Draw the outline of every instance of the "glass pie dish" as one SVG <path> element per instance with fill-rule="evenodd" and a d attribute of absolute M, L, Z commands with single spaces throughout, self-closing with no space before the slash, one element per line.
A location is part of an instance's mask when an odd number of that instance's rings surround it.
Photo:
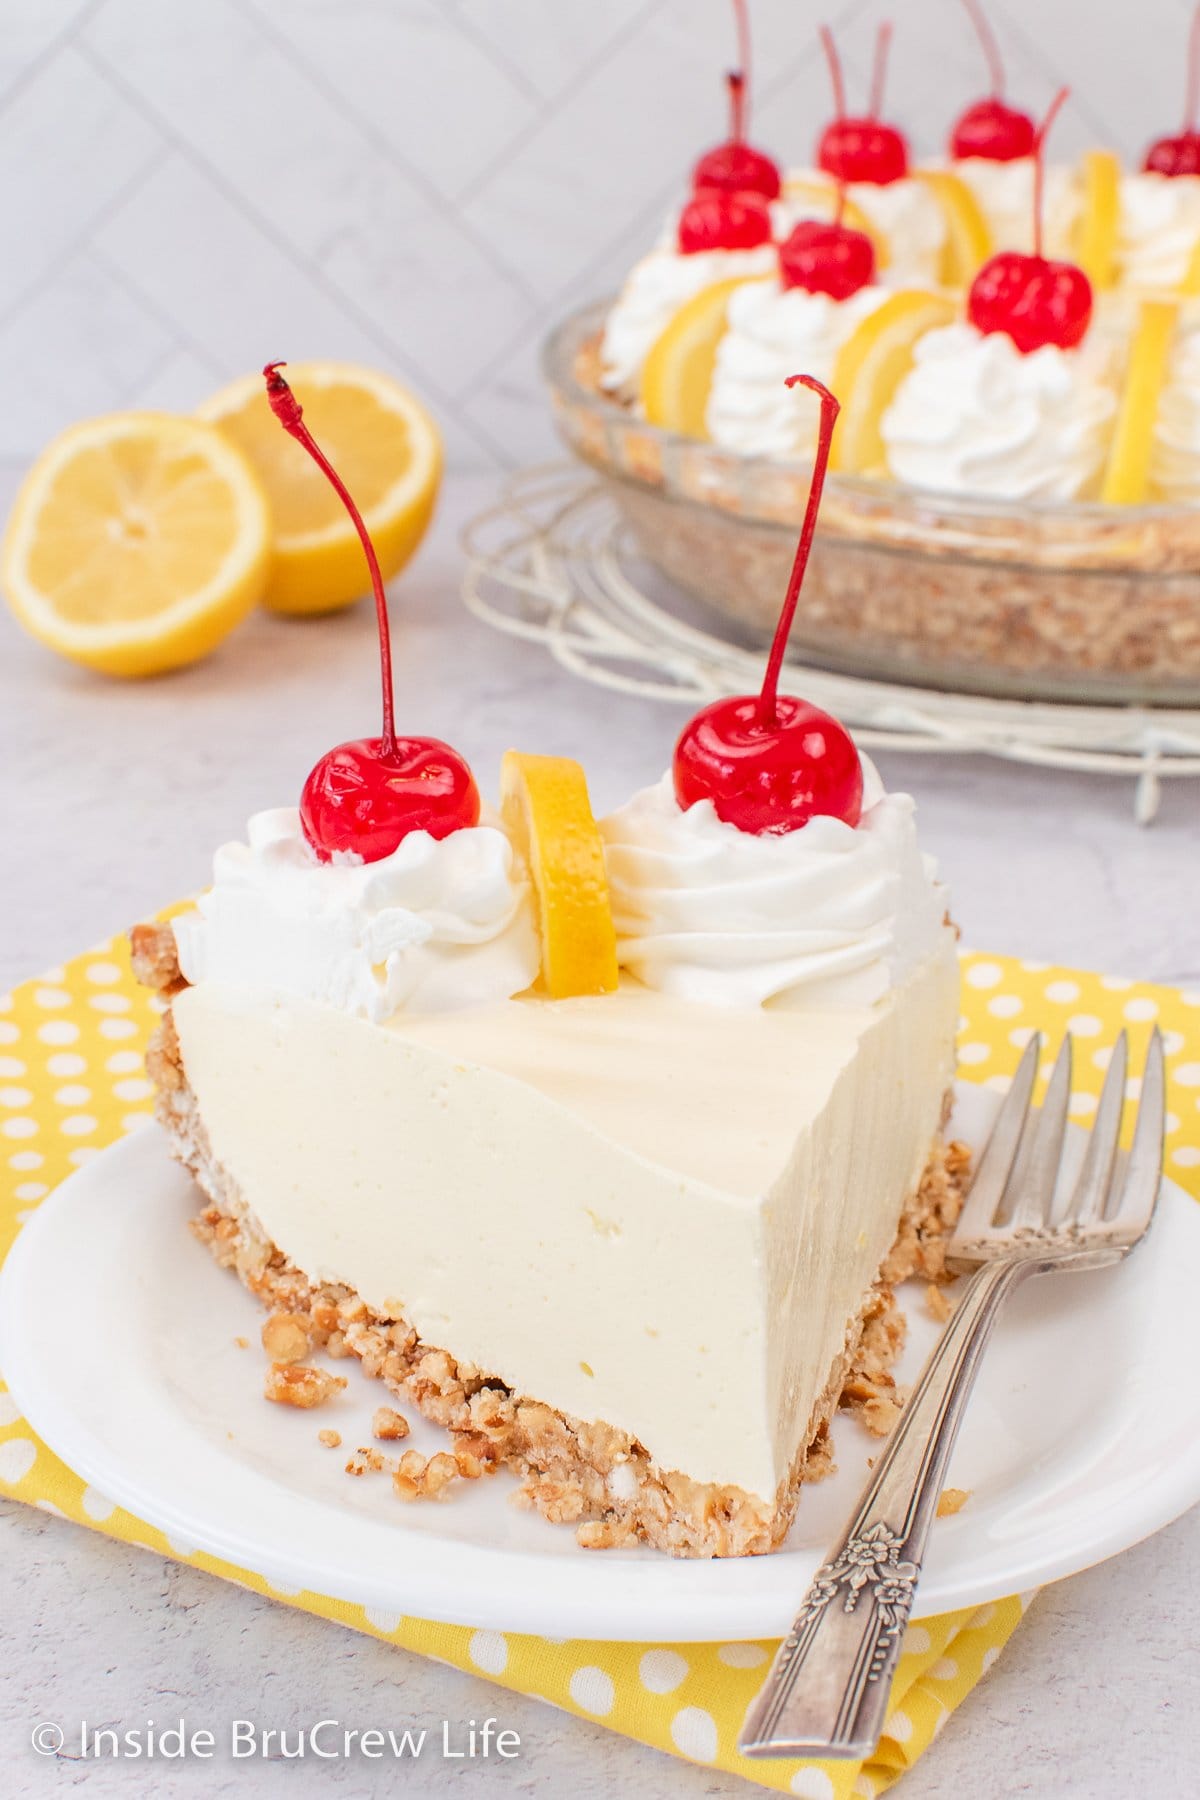
<path fill-rule="evenodd" d="M 836 671 L 959 691 L 1028 699 L 1200 705 L 1200 507 L 1007 502 L 938 494 L 883 480 L 833 474 L 828 478 L 817 538 L 793 631 L 793 650 L 800 658 Z M 809 465 L 724 450 L 653 427 L 599 388 L 599 341 L 610 300 L 586 306 L 559 325 L 544 346 L 543 366 L 559 431 L 574 454 L 594 469 L 622 511 L 646 559 L 678 588 L 751 633 L 767 636 L 776 623 L 807 493 Z"/>

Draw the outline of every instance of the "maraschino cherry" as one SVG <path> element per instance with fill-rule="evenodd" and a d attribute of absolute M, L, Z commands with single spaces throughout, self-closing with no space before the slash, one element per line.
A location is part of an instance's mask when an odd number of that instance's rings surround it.
<path fill-rule="evenodd" d="M 1184 126 L 1180 133 L 1157 140 L 1148 148 L 1143 165 L 1144 171 L 1169 177 L 1192 176 L 1200 174 L 1200 132 L 1197 128 L 1197 113 L 1200 100 L 1200 5 L 1193 14 L 1188 53 Z"/>
<path fill-rule="evenodd" d="M 704 188 L 694 193 L 681 212 L 677 233 L 678 248 L 682 254 L 697 254 L 714 250 L 749 250 L 770 243 L 772 239 L 772 223 L 768 203 L 753 191 L 735 192 L 719 188 Z"/>
<path fill-rule="evenodd" d="M 320 860 L 329 862 L 337 853 L 352 853 L 369 864 L 389 855 L 410 832 L 424 831 L 437 840 L 477 823 L 480 810 L 479 794 L 469 766 L 456 751 L 436 738 L 396 737 L 388 615 L 383 583 L 373 545 L 353 498 L 303 422 L 302 409 L 276 362 L 264 367 L 268 401 L 278 421 L 318 464 L 344 504 L 363 545 L 375 599 L 382 671 L 383 735 L 340 744 L 321 758 L 308 776 L 301 795 L 300 816 L 305 837 Z"/>
<path fill-rule="evenodd" d="M 738 39 L 739 66 L 726 76 L 730 99 L 730 135 L 728 141 L 703 155 L 693 170 L 692 184 L 695 189 L 715 188 L 731 192 L 755 192 L 768 201 L 778 197 L 782 184 L 780 170 L 772 158 L 746 143 L 750 68 L 750 34 L 746 0 L 733 0 Z"/>
<path fill-rule="evenodd" d="M 1087 331 L 1093 311 L 1093 291 L 1086 273 L 1072 262 L 1049 260 L 1043 254 L 1043 214 L 1044 140 L 1070 90 L 1059 91 L 1034 138 L 1034 253 L 1007 251 L 994 256 L 978 271 L 969 290 L 967 312 L 971 323 L 983 334 L 1005 332 L 1024 355 L 1049 345 L 1064 349 L 1079 345 Z"/>
<path fill-rule="evenodd" d="M 963 0 L 982 47 L 992 79 L 992 95 L 969 106 L 961 115 L 952 130 L 949 142 L 950 155 L 956 159 L 975 158 L 1004 163 L 1032 155 L 1036 133 L 1035 122 L 1028 114 L 1007 104 L 1004 99 L 1005 73 L 998 45 L 979 0 Z"/>
<path fill-rule="evenodd" d="M 909 175 L 908 144 L 902 132 L 880 120 L 892 26 L 886 22 L 879 26 L 868 116 L 847 116 L 844 77 L 834 38 L 828 27 L 821 26 L 820 36 L 829 67 L 837 115 L 820 138 L 817 150 L 817 166 L 841 182 L 888 185 Z"/>
<path fill-rule="evenodd" d="M 801 384 L 818 395 L 821 405 L 820 431 L 805 515 L 789 583 L 759 695 L 720 699 L 700 711 L 683 730 L 673 754 L 674 793 L 683 810 L 704 799 L 712 802 L 719 819 L 753 835 L 784 835 L 800 828 L 816 815 L 836 816 L 853 828 L 862 816 L 863 770 L 852 738 L 834 718 L 799 698 L 778 694 L 779 677 L 813 539 L 839 402 L 819 381 L 809 375 L 795 375 L 787 385 Z"/>
<path fill-rule="evenodd" d="M 875 252 L 873 242 L 867 234 L 844 224 L 845 184 L 841 182 L 837 212 L 833 221 L 801 220 L 778 250 L 782 287 L 826 294 L 840 303 L 874 282 L 875 276 Z"/>

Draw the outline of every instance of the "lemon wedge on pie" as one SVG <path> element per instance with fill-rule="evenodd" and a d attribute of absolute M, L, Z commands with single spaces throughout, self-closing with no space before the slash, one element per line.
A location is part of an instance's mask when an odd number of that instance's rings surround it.
<path fill-rule="evenodd" d="M 271 564 L 271 520 L 265 493 L 247 459 L 213 425 L 160 413 L 132 412 L 93 419 L 67 430 L 42 453 L 25 480 L 11 514 L 0 559 L 0 581 L 18 619 L 43 643 L 74 661 L 113 675 L 137 678 L 190 664 L 212 651 L 263 597 Z"/>
<path fill-rule="evenodd" d="M 583 768 L 572 759 L 508 751 L 502 760 L 501 801 L 505 826 L 528 865 L 535 895 L 541 938 L 541 986 L 551 999 L 611 992 L 618 986 L 616 944 L 602 839 L 592 812 Z"/>
<path fill-rule="evenodd" d="M 1076 260 L 1098 292 L 1115 286 L 1121 166 L 1119 158 L 1111 151 L 1095 149 L 1085 155 L 1083 165 L 1083 207 L 1076 236 Z"/>
<path fill-rule="evenodd" d="M 641 400 L 645 416 L 651 424 L 699 440 L 707 440 L 706 412 L 719 344 L 726 331 L 729 299 L 734 291 L 748 280 L 762 280 L 766 277 L 740 277 L 708 285 L 690 298 L 674 315 L 648 351 L 641 374 Z"/>
<path fill-rule="evenodd" d="M 902 379 L 912 366 L 915 346 L 924 333 L 951 323 L 958 314 L 954 301 L 948 295 L 915 289 L 898 290 L 858 324 L 837 352 L 830 386 L 843 402 L 829 467 L 844 473 L 881 473 L 887 464 L 881 429 L 882 419 Z"/>
<path fill-rule="evenodd" d="M 372 538 L 385 581 L 393 578 L 415 552 L 430 521 L 440 482 L 442 462 L 441 436 L 430 414 L 403 386 L 379 372 L 343 363 L 313 362 L 287 365 L 287 377 L 314 435 L 354 495 Z M 268 495 L 274 522 L 275 559 L 265 603 L 274 610 L 294 615 L 327 612 L 348 606 L 370 590 L 361 544 L 340 500 L 300 446 L 279 430 L 264 394 L 262 377 L 257 372 L 216 393 L 199 409 L 201 417 L 218 425 L 252 462 Z"/>
<path fill-rule="evenodd" d="M 1100 498 L 1111 504 L 1137 504 L 1146 498 L 1158 409 L 1178 317 L 1178 302 L 1172 298 L 1143 299 L 1130 347 L 1126 375 Z"/>
<path fill-rule="evenodd" d="M 917 169 L 912 172 L 930 191 L 940 207 L 946 229 L 946 236 L 942 252 L 941 280 L 947 287 L 966 287 L 993 250 L 991 234 L 983 212 L 972 190 L 962 177 L 949 170 Z"/>
<path fill-rule="evenodd" d="M 814 218 L 833 219 L 838 213 L 838 188 L 833 181 L 794 176 L 785 179 L 783 196 L 788 202 L 812 208 Z M 890 245 L 887 236 L 859 204 L 847 195 L 842 205 L 841 222 L 871 238 L 874 248 L 877 273 L 886 268 L 890 261 Z"/>

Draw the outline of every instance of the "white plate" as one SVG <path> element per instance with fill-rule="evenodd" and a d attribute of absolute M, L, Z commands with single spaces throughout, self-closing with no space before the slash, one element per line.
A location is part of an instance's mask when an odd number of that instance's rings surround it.
<path fill-rule="evenodd" d="M 771 1557 L 712 1562 L 676 1561 L 653 1552 L 581 1552 L 569 1530 L 508 1506 L 509 1476 L 462 1486 L 440 1504 L 399 1504 L 385 1476 L 346 1477 L 346 1451 L 370 1442 L 369 1413 L 386 1395 L 349 1360 L 331 1366 L 350 1375 L 348 1390 L 317 1413 L 268 1406 L 261 1397 L 260 1308 L 185 1230 L 197 1196 L 155 1131 L 145 1131 L 89 1162 L 48 1199 L 18 1237 L 0 1280 L 0 1367 L 25 1417 L 49 1445 L 90 1484 L 163 1531 L 179 1550 L 205 1549 L 273 1582 L 416 1617 L 566 1637 L 662 1641 L 774 1637 L 784 1632 L 822 1552 L 843 1522 L 877 1445 L 845 1418 L 834 1427 L 840 1474 L 806 1492 L 787 1548 Z M 917 1605 L 925 1615 L 987 1601 L 1080 1570 L 1141 1540 L 1200 1499 L 1200 1396 L 1194 1379 L 1195 1289 L 1200 1263 L 1200 1207 L 1169 1183 L 1151 1241 L 1119 1269 L 1031 1282 L 1007 1308 L 985 1361 L 948 1479 L 971 1494 L 963 1512 L 936 1525 Z M 978 1142 L 996 1098 L 967 1085 L 959 1089 L 956 1132 Z M 916 1372 L 937 1332 L 913 1289 L 904 1377 Z M 316 1432 L 329 1425 L 342 1432 L 343 1451 L 320 1447 Z M 421 1422 L 412 1441 L 430 1450 L 445 1437 Z"/>

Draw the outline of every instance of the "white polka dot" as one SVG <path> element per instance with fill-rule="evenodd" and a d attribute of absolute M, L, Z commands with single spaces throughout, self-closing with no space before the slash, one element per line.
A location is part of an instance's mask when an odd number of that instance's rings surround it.
<path fill-rule="evenodd" d="M 34 1003 L 40 1008 L 48 1010 L 61 1009 L 70 1005 L 70 995 L 62 989 L 46 987 L 40 987 L 34 990 L 33 997 Z"/>
<path fill-rule="evenodd" d="M 45 1513 L 63 1520 L 67 1517 L 55 1503 L 40 1498 L 34 1502 L 35 1507 Z"/>
<path fill-rule="evenodd" d="M 123 994 L 100 994 L 88 996 L 88 1004 L 95 1010 L 106 1013 L 122 1013 L 130 1011 L 132 1007 L 132 1003 L 129 997 Z"/>
<path fill-rule="evenodd" d="M 1070 1115 L 1077 1118 L 1090 1117 L 1096 1112 L 1098 1103 L 1096 1097 L 1085 1092 L 1076 1092 L 1071 1095 L 1068 1108 Z"/>
<path fill-rule="evenodd" d="M 124 1075 L 142 1071 L 144 1067 L 144 1058 L 137 1051 L 120 1051 L 114 1053 L 106 1059 L 104 1067 L 111 1073 Z"/>
<path fill-rule="evenodd" d="M 918 1624 L 909 1626 L 904 1639 L 903 1648 L 904 1652 L 919 1655 L 927 1654 L 932 1647 L 932 1641 L 926 1628 Z"/>
<path fill-rule="evenodd" d="M 46 1066 L 49 1072 L 56 1077 L 61 1078 L 76 1076 L 85 1073 L 87 1066 L 85 1058 L 74 1052 L 61 1052 L 51 1055 L 47 1060 Z"/>
<path fill-rule="evenodd" d="M 64 1106 L 80 1106 L 86 1104 L 91 1098 L 91 1090 L 82 1084 L 75 1083 L 65 1085 L 54 1092 L 54 1098 L 57 1103 Z"/>
<path fill-rule="evenodd" d="M 751 1643 L 728 1643 L 720 1646 L 717 1653 L 719 1660 L 728 1667 L 737 1668 L 748 1668 L 760 1666 L 767 1661 L 767 1653 L 761 1646 Z"/>
<path fill-rule="evenodd" d="M 831 1778 L 824 1770 L 817 1768 L 802 1768 L 795 1773 L 789 1785 L 792 1794 L 800 1797 L 800 1800 L 834 1800 L 835 1791 Z M 874 1795 L 874 1787 L 870 1793 Z"/>
<path fill-rule="evenodd" d="M 38 1128 L 37 1124 L 33 1119 L 21 1117 L 4 1120 L 0 1125 L 0 1129 L 6 1137 L 17 1139 L 28 1138 L 37 1134 Z"/>
<path fill-rule="evenodd" d="M 34 1209 L 27 1209 L 16 1212 L 15 1216 L 17 1223 L 22 1225 L 28 1222 L 34 1215 Z"/>
<path fill-rule="evenodd" d="M 89 981 L 98 985 L 110 985 L 117 982 L 121 979 L 121 969 L 112 962 L 102 961 L 89 964 L 85 971 L 86 976 Z"/>
<path fill-rule="evenodd" d="M 1168 1056 L 1177 1055 L 1184 1047 L 1186 1040 L 1183 1034 L 1175 1031 L 1163 1031 L 1162 1036 L 1164 1054 Z"/>
<path fill-rule="evenodd" d="M 44 1156 L 40 1152 L 29 1150 L 16 1153 L 9 1157 L 9 1166 L 15 1170 L 25 1171 L 41 1168 L 44 1162 Z"/>
<path fill-rule="evenodd" d="M 1003 970 L 998 964 L 991 962 L 982 962 L 967 968 L 965 979 L 968 985 L 974 988 L 985 989 L 997 986 L 1003 980 Z"/>
<path fill-rule="evenodd" d="M 1094 1015 L 1086 1014 L 1074 1014 L 1067 1020 L 1067 1028 L 1074 1036 L 1082 1038 L 1090 1038 L 1100 1035 L 1103 1028 L 1102 1021 Z"/>
<path fill-rule="evenodd" d="M 84 1113 L 67 1116 L 60 1121 L 59 1128 L 64 1135 L 73 1136 L 88 1136 L 97 1129 L 98 1122 L 94 1116 Z"/>
<path fill-rule="evenodd" d="M 37 1453 L 35 1444 L 28 1438 L 16 1438 L 0 1443 L 0 1480 L 13 1485 L 20 1483 L 33 1467 Z"/>
<path fill-rule="evenodd" d="M 996 1615 L 996 1605 L 988 1604 L 979 1608 L 969 1621 L 969 1625 L 972 1629 L 985 1627 L 991 1623 Z"/>
<path fill-rule="evenodd" d="M 0 1105 L 12 1108 L 19 1108 L 31 1105 L 33 1096 L 29 1089 L 17 1086 L 6 1086 L 0 1089 Z"/>
<path fill-rule="evenodd" d="M 68 1020 L 53 1020 L 39 1026 L 36 1035 L 40 1041 L 47 1044 L 62 1045 L 74 1043 L 80 1035 L 79 1026 Z"/>
<path fill-rule="evenodd" d="M 1011 1082 L 1010 1077 L 1004 1075 L 997 1074 L 987 1077 L 982 1085 L 989 1090 L 1003 1094 L 1008 1092 Z"/>
<path fill-rule="evenodd" d="M 673 1716 L 670 1728 L 672 1739 L 679 1751 L 689 1759 L 705 1763 L 711 1763 L 717 1755 L 718 1735 L 716 1723 L 711 1713 L 699 1707 L 684 1707 Z"/>
<path fill-rule="evenodd" d="M 986 1672 L 994 1665 L 1000 1654 L 1000 1647 L 990 1646 L 984 1652 L 981 1661 L 982 1670 Z"/>
<path fill-rule="evenodd" d="M 190 1558 L 197 1553 L 197 1547 L 189 1542 L 180 1538 L 164 1534 L 168 1545 L 174 1555 L 185 1560 Z"/>
<path fill-rule="evenodd" d="M 884 1733 L 900 1743 L 906 1743 L 913 1735 L 913 1723 L 907 1714 L 901 1710 L 896 1710 L 885 1723 Z"/>
<path fill-rule="evenodd" d="M 671 1650 L 655 1650 L 644 1653 L 639 1662 L 639 1678 L 642 1686 L 651 1693 L 662 1694 L 670 1693 L 681 1684 L 689 1673 L 689 1665 L 683 1657 Z"/>
<path fill-rule="evenodd" d="M 128 1135 L 142 1130 L 153 1124 L 153 1115 L 148 1111 L 124 1115 L 120 1122 L 122 1130 Z"/>
<path fill-rule="evenodd" d="M 934 1721 L 932 1736 L 936 1739 L 939 1736 L 949 1720 L 950 1714 L 949 1710 L 943 1710 Z"/>
<path fill-rule="evenodd" d="M 109 1039 L 117 1039 L 126 1038 L 137 1034 L 138 1028 L 133 1020 L 121 1018 L 105 1018 L 100 1021 L 99 1030 L 101 1035 Z"/>
<path fill-rule="evenodd" d="M 373 1628 L 383 1634 L 390 1636 L 395 1634 L 401 1626 L 404 1615 L 400 1612 L 371 1607 L 363 1607 L 364 1617 Z"/>
<path fill-rule="evenodd" d="M 991 1015 L 1002 1018 L 1015 1017 L 1023 1008 L 1023 1003 L 1019 997 L 1012 995 L 998 995 L 989 1000 L 986 1008 Z"/>
<path fill-rule="evenodd" d="M 1037 1595 L 1039 1590 L 1034 1588 L 1021 1593 L 1017 1597 L 1022 1614 L 1026 1612 L 1032 1604 Z"/>
<path fill-rule="evenodd" d="M 1108 975 L 1102 976 L 1100 984 L 1105 990 L 1115 992 L 1125 991 L 1133 986 L 1133 981 L 1129 978 Z"/>
<path fill-rule="evenodd" d="M 1125 1095 L 1127 1099 L 1135 1101 L 1140 1099 L 1142 1087 L 1141 1077 L 1134 1076 L 1127 1079 L 1125 1086 Z"/>
<path fill-rule="evenodd" d="M 576 1670 L 570 1679 L 569 1690 L 572 1700 L 583 1710 L 597 1716 L 605 1716 L 612 1711 L 615 1697 L 613 1682 L 604 1671 L 594 1666 L 588 1665 Z"/>
<path fill-rule="evenodd" d="M 41 979 L 48 984 L 61 984 L 66 978 L 66 970 L 61 964 L 43 971 Z"/>
<path fill-rule="evenodd" d="M 1173 1072 L 1173 1078 L 1177 1085 L 1187 1088 L 1193 1088 L 1200 1087 L 1200 1062 L 1188 1062 L 1179 1065 Z"/>
<path fill-rule="evenodd" d="M 1059 980 L 1047 984 L 1044 991 L 1045 997 L 1053 1002 L 1061 1004 L 1069 1004 L 1080 997 L 1080 988 L 1078 983 L 1066 980 Z"/>
<path fill-rule="evenodd" d="M 468 1645 L 468 1653 L 473 1663 L 484 1672 L 498 1676 L 505 1670 L 508 1660 L 508 1644 L 503 1634 L 493 1631 L 480 1630 L 473 1633 Z"/>
<path fill-rule="evenodd" d="M 1020 1049 L 1024 1049 L 1035 1034 L 1035 1028 L 1027 1026 L 1020 1026 L 1011 1030 L 1008 1034 L 1008 1042 Z"/>
<path fill-rule="evenodd" d="M 932 1678 L 941 1681 L 946 1681 L 956 1679 L 959 1673 L 959 1664 L 951 1657 L 941 1657 L 932 1667 L 929 1672 Z"/>
<path fill-rule="evenodd" d="M 1200 1148 L 1189 1146 L 1183 1146 L 1169 1153 L 1169 1160 L 1175 1166 L 1183 1168 L 1192 1168 L 1200 1166 Z"/>
<path fill-rule="evenodd" d="M 0 1394 L 0 1426 L 7 1426 L 13 1424 L 19 1419 L 20 1415 L 16 1405 L 12 1398 L 6 1391 Z"/>
<path fill-rule="evenodd" d="M 959 1062 L 969 1066 L 976 1065 L 987 1061 L 992 1053 L 991 1048 L 988 1044 L 971 1042 L 960 1046 L 957 1053 Z"/>
<path fill-rule="evenodd" d="M 1159 1009 L 1156 1001 L 1148 997 L 1139 997 L 1128 1001 L 1123 1008 L 1124 1017 L 1131 1022 L 1140 1022 L 1152 1020 L 1157 1017 Z"/>
<path fill-rule="evenodd" d="M 73 1166 L 78 1167 L 100 1154 L 98 1148 L 94 1146 L 84 1146 L 72 1150 L 68 1156 L 68 1160 Z"/>
<path fill-rule="evenodd" d="M 114 1082 L 113 1092 L 119 1098 L 125 1101 L 137 1101 L 150 1098 L 154 1091 L 152 1085 L 146 1078 L 131 1078 Z"/>
<path fill-rule="evenodd" d="M 26 1063 L 17 1057 L 0 1057 L 0 1077 L 7 1079 L 19 1079 L 27 1073 Z"/>
<path fill-rule="evenodd" d="M 13 1043 L 18 1041 L 20 1034 L 16 1025 L 9 1020 L 0 1020 L 0 1043 Z"/>
<path fill-rule="evenodd" d="M 1181 1122 L 1178 1115 L 1170 1111 L 1166 1111 L 1163 1117 L 1163 1126 L 1165 1135 L 1170 1135 L 1179 1129 Z"/>
<path fill-rule="evenodd" d="M 103 1522 L 112 1516 L 116 1509 L 115 1503 L 99 1491 L 90 1486 L 85 1486 L 82 1497 L 83 1510 L 92 1519 L 98 1522 Z"/>
<path fill-rule="evenodd" d="M 873 1781 L 862 1771 L 856 1778 L 851 1790 L 851 1794 L 855 1800 L 876 1800 L 878 1791 Z"/>
<path fill-rule="evenodd" d="M 41 1183 L 32 1182 L 19 1184 L 14 1190 L 15 1199 L 24 1202 L 31 1202 L 39 1200 L 49 1191 L 46 1185 Z"/>

